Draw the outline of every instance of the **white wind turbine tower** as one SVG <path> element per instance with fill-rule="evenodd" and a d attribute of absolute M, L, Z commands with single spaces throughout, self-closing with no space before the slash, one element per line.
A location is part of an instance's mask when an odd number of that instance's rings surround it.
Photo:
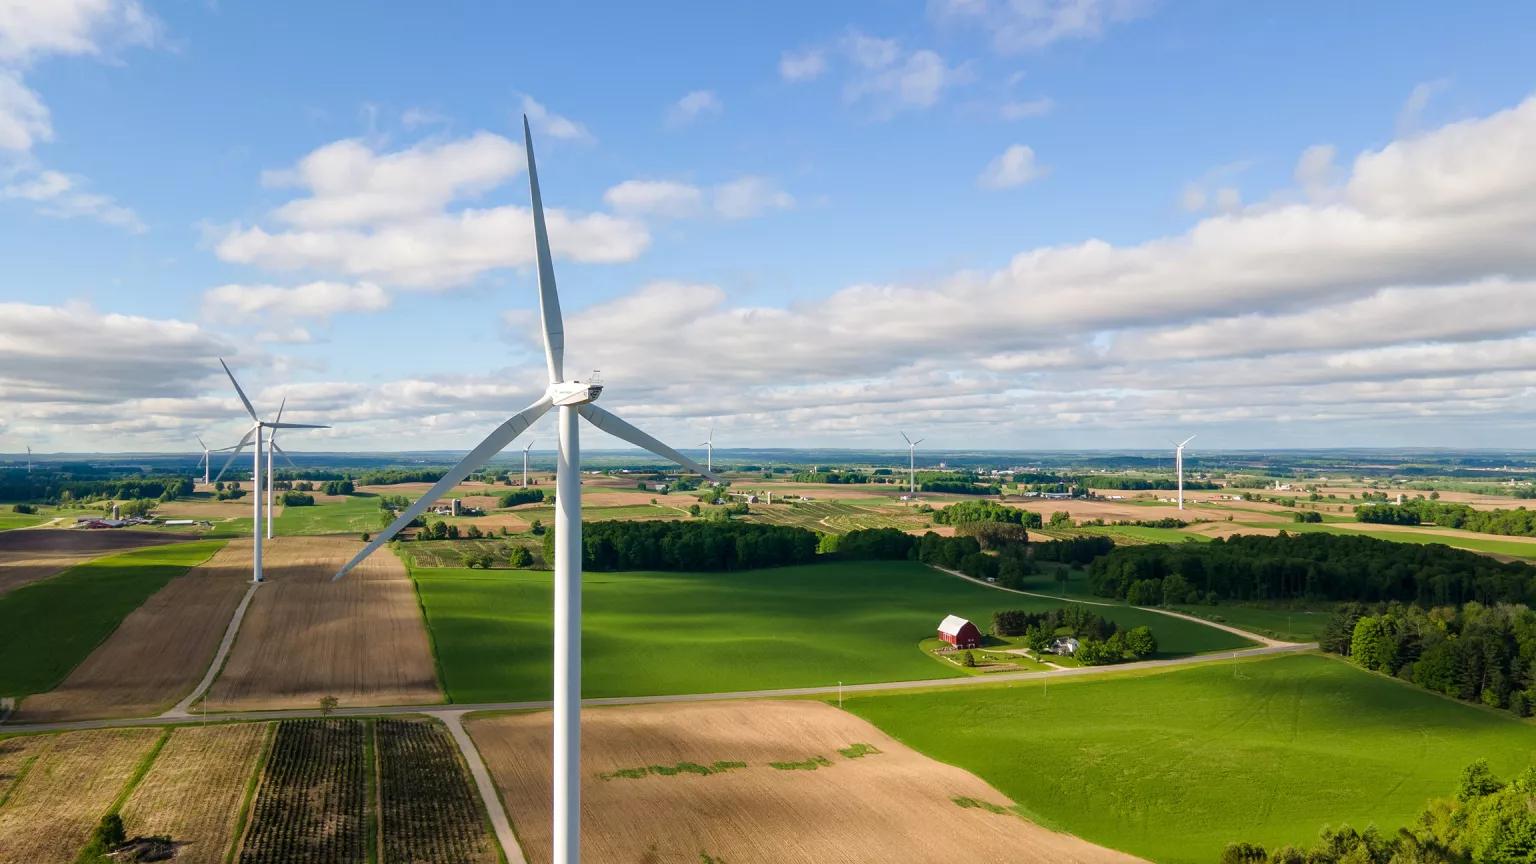
<path fill-rule="evenodd" d="M 204 469 L 204 480 L 203 485 L 210 485 L 210 465 L 212 453 L 226 452 L 236 449 L 234 445 L 221 448 L 209 448 L 203 440 L 198 436 L 194 436 L 201 446 L 203 453 L 202 465 Z"/>
<path fill-rule="evenodd" d="M 1192 435 L 1181 442 L 1175 442 L 1176 451 L 1175 458 L 1176 463 L 1177 485 L 1178 490 L 1177 494 L 1178 510 L 1184 510 L 1184 480 L 1183 455 L 1185 446 L 1196 436 Z"/>
<path fill-rule="evenodd" d="M 902 432 L 902 436 L 909 446 L 909 494 L 914 497 L 916 493 L 915 474 L 915 447 L 926 439 L 920 439 L 913 441 Z"/>
<path fill-rule="evenodd" d="M 28 444 L 26 448 L 27 454 L 27 472 L 28 474 L 32 473 L 32 448 Z"/>
<path fill-rule="evenodd" d="M 713 425 L 709 429 L 707 440 L 698 445 L 706 448 L 707 453 L 706 458 L 706 468 L 712 472 Z"/>
<path fill-rule="evenodd" d="M 243 449 L 254 441 L 252 472 L 253 524 L 253 582 L 262 582 L 262 475 L 263 429 L 302 428 L 330 428 L 326 426 L 263 421 L 257 415 L 252 405 L 225 362 L 221 358 L 220 362 L 230 380 L 243 406 L 253 421 L 253 425 L 239 441 L 216 479 L 220 479 Z M 270 538 L 270 525 L 267 532 Z"/>
<path fill-rule="evenodd" d="M 537 439 L 534 439 L 529 441 L 523 450 L 523 478 L 522 487 L 526 489 L 529 485 L 528 480 L 528 469 L 529 451 Z"/>
<path fill-rule="evenodd" d="M 277 422 L 268 439 L 265 492 L 266 496 L 266 537 L 270 540 L 273 536 L 274 487 L 273 452 L 279 453 L 292 469 L 297 467 L 291 458 L 277 443 L 278 428 L 282 428 L 281 420 L 286 404 L 286 396 L 283 397 L 276 418 Z"/>
<path fill-rule="evenodd" d="M 495 456 L 551 408 L 558 408 L 557 484 L 555 526 L 553 757 L 553 864 L 576 864 L 579 860 L 579 730 L 581 650 L 581 568 L 582 564 L 579 417 L 601 430 L 707 477 L 717 479 L 705 468 L 613 414 L 593 404 L 602 392 L 602 385 L 564 378 L 564 331 L 529 127 L 525 116 L 525 141 L 536 249 L 538 283 L 548 382 L 545 392 L 535 402 L 500 425 L 349 562 L 334 578 L 342 577 L 486 461 Z"/>

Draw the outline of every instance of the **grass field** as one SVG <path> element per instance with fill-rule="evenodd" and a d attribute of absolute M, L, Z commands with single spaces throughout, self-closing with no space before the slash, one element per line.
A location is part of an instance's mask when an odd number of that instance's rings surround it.
<path fill-rule="evenodd" d="M 52 517 L 46 513 L 30 514 L 15 513 L 7 507 L 0 508 L 0 531 L 29 527 L 48 521 Z"/>
<path fill-rule="evenodd" d="M 209 558 L 223 545 L 223 541 L 197 541 L 188 543 L 144 548 L 98 559 L 75 566 L 54 577 L 28 585 L 0 597 L 0 694 L 18 696 L 50 690 L 119 626 L 121 620 L 172 579 Z"/>
<path fill-rule="evenodd" d="M 955 677 L 965 674 L 924 654 L 917 643 L 931 636 L 944 614 L 960 614 L 987 628 L 996 609 L 1054 609 L 1063 603 L 998 591 L 907 562 L 823 564 L 731 573 L 588 573 L 584 579 L 584 696 L 604 696 L 683 693 Z M 550 690 L 550 572 L 414 568 L 412 572 L 424 606 L 447 693 L 454 702 L 547 698 Z M 1149 625 L 1167 656 L 1248 647 L 1248 641 L 1213 628 L 1129 607 L 1096 610 L 1126 626 Z"/>
<path fill-rule="evenodd" d="M 1324 824 L 1376 825 L 1389 832 L 1414 817 L 1430 797 L 1449 795 L 1463 766 L 1486 757 L 1497 774 L 1508 777 L 1531 764 L 1536 750 L 1536 730 L 1509 715 L 1467 706 L 1322 656 L 1302 655 L 1090 680 L 1021 683 L 978 689 L 848 697 L 847 707 L 904 743 L 934 758 L 972 771 L 1017 801 L 1023 814 L 1043 824 L 1160 862 L 1212 862 L 1229 841 L 1244 840 L 1265 844 L 1310 843 Z"/>
<path fill-rule="evenodd" d="M 1332 613 L 1331 604 L 1318 602 L 1299 608 L 1289 608 L 1282 606 L 1260 606 L 1238 605 L 1199 606 L 1177 605 L 1168 607 L 1177 611 L 1226 624 L 1276 639 L 1295 642 L 1310 642 L 1318 640 Z"/>
<path fill-rule="evenodd" d="M 1467 532 L 1454 532 L 1449 529 L 1436 529 L 1444 533 L 1437 533 L 1397 530 L 1345 528 L 1336 523 L 1309 524 L 1297 523 L 1283 526 L 1286 531 L 1294 533 L 1328 533 L 1371 537 L 1392 542 L 1421 544 L 1440 544 L 1473 551 L 1536 560 L 1536 543 L 1523 542 L 1515 540 L 1498 540 Z"/>
<path fill-rule="evenodd" d="M 284 507 L 274 521 L 274 532 L 284 535 L 360 534 L 364 532 L 378 532 L 382 525 L 377 495 L 355 495 L 333 503 L 318 503 L 312 506 Z M 248 522 L 245 529 L 249 532 Z"/>
<path fill-rule="evenodd" d="M 1162 543 L 1209 542 L 1211 537 L 1189 533 L 1181 529 L 1131 525 L 1106 525 L 1104 526 L 1081 526 L 1076 530 L 1083 534 L 1101 535 L 1113 538 L 1119 542 L 1128 541 L 1134 543 Z"/>

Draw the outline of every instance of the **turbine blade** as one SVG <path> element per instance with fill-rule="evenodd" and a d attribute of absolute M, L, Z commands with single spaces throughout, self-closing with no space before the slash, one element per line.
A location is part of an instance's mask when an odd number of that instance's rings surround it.
<path fill-rule="evenodd" d="M 598 429 L 672 461 L 715 482 L 723 482 L 720 478 L 699 464 L 617 416 L 589 402 L 580 406 L 578 411 Z"/>
<path fill-rule="evenodd" d="M 260 422 L 251 403 L 233 375 L 227 364 L 220 357 L 220 362 L 234 387 L 248 414 L 253 421 Z"/>
<path fill-rule="evenodd" d="M 408 507 L 385 529 L 381 532 L 333 577 L 333 581 L 340 579 L 386 542 L 392 538 L 438 499 L 451 490 L 467 476 L 502 450 L 551 408 L 551 401 L 545 396 L 507 420 L 471 451 L 423 495 Z"/>
<path fill-rule="evenodd" d="M 916 441 L 912 442 L 912 446 L 914 447 L 921 444 L 925 439 L 919 439 Z"/>
<path fill-rule="evenodd" d="M 906 442 L 910 445 L 914 444 L 909 437 L 903 432 L 900 432 L 901 435 Z"/>
<path fill-rule="evenodd" d="M 264 424 L 268 429 L 293 429 L 297 428 L 308 429 L 315 429 L 332 428 L 327 425 L 284 423 L 273 422 Z"/>
<path fill-rule="evenodd" d="M 208 449 L 207 446 L 200 437 L 195 435 L 196 441 L 197 439 L 201 447 L 202 446 L 205 451 Z"/>
<path fill-rule="evenodd" d="M 284 412 L 286 404 L 286 393 L 280 403 L 280 407 L 275 418 L 277 422 L 273 425 L 276 427 L 269 437 L 269 442 L 275 446 L 277 433 L 276 429 L 281 428 L 281 418 Z"/>
<path fill-rule="evenodd" d="M 297 466 L 288 454 L 279 446 L 274 441 L 270 445 L 277 454 L 281 455 L 284 460 L 288 464 L 290 468 L 297 470 Z"/>
<path fill-rule="evenodd" d="M 530 126 L 525 114 L 524 119 L 526 155 L 535 233 L 539 296 L 549 383 L 554 384 L 563 380 L 564 331 L 546 225 L 536 167 Z"/>
<path fill-rule="evenodd" d="M 215 478 L 215 482 L 220 481 L 234 461 L 241 453 L 252 441 L 257 427 L 252 427 L 245 435 L 238 444 L 230 448 L 223 448 L 233 451 L 220 471 Z"/>

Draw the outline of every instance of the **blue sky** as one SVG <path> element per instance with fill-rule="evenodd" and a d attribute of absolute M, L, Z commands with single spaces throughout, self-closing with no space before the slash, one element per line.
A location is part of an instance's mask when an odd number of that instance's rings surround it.
<path fill-rule="evenodd" d="M 1475 15 L 1446 4 L 947 0 L 904 4 L 638 4 L 138 3 L 131 0 L 0 0 L 0 423 L 0 450 L 184 449 L 192 433 L 229 437 L 240 425 L 214 358 L 228 355 L 264 404 L 288 395 L 296 417 L 335 422 L 314 444 L 325 449 L 464 448 L 539 392 L 519 122 L 532 109 L 547 204 L 573 221 L 552 227 L 574 361 L 603 368 L 611 403 L 653 432 L 690 444 L 713 421 L 721 446 L 879 446 L 906 424 L 949 447 L 1147 447 L 1187 429 L 1208 446 L 1429 445 L 1524 446 L 1536 345 L 1519 314 L 1534 264 L 1518 240 L 1536 217 L 1504 200 L 1536 180 L 1504 158 L 1532 133 L 1531 4 L 1480 4 Z"/>

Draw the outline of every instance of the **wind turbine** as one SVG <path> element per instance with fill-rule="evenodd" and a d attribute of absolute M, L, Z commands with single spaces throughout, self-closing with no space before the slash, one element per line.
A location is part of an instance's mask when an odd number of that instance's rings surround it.
<path fill-rule="evenodd" d="M 702 446 L 706 448 L 707 454 L 706 468 L 712 472 L 712 450 L 713 428 L 711 425 L 706 442 L 702 442 L 697 446 Z"/>
<path fill-rule="evenodd" d="M 279 453 L 291 468 L 297 468 L 292 459 L 277 443 L 277 430 L 281 427 L 281 420 L 286 404 L 286 395 L 280 403 L 280 408 L 276 416 L 277 425 L 269 436 L 266 467 L 266 536 L 268 540 L 273 537 L 274 487 L 273 452 Z"/>
<path fill-rule="evenodd" d="M 557 486 L 555 524 L 554 601 L 553 798 L 553 864 L 576 864 L 579 860 L 579 733 L 581 649 L 581 571 L 582 565 L 579 418 L 583 418 L 599 429 L 716 481 L 711 472 L 653 437 L 595 404 L 603 386 L 564 377 L 564 331 L 529 127 L 525 116 L 525 142 L 537 260 L 537 275 L 548 382 L 547 390 L 536 401 L 501 424 L 337 573 L 338 580 L 481 465 L 497 454 L 553 407 L 558 409 Z"/>
<path fill-rule="evenodd" d="M 920 439 L 913 441 L 902 432 L 902 436 L 909 446 L 909 479 L 910 487 L 909 494 L 914 497 L 916 493 L 915 474 L 915 447 L 926 439 Z"/>
<path fill-rule="evenodd" d="M 204 486 L 210 485 L 210 471 L 211 453 L 225 452 L 236 449 L 234 445 L 221 448 L 209 448 L 203 440 L 199 436 L 195 436 L 203 450 Z"/>
<path fill-rule="evenodd" d="M 32 448 L 28 444 L 26 448 L 27 454 L 27 472 L 28 474 L 32 473 Z"/>
<path fill-rule="evenodd" d="M 1184 510 L 1183 471 L 1183 457 L 1184 447 L 1196 436 L 1192 435 L 1181 442 L 1175 442 L 1176 452 L 1177 496 L 1178 508 L 1180 511 Z"/>
<path fill-rule="evenodd" d="M 253 582 L 262 582 L 262 471 L 262 429 L 305 428 L 330 428 L 326 426 L 263 421 L 257 415 L 252 405 L 225 362 L 220 358 L 220 362 L 230 380 L 243 406 L 253 421 L 253 425 L 238 442 L 217 478 L 221 477 L 248 444 L 254 443 L 252 471 L 253 525 Z M 270 522 L 267 533 L 270 538 Z"/>
<path fill-rule="evenodd" d="M 529 441 L 523 450 L 523 479 L 522 488 L 528 488 L 528 467 L 529 451 L 537 439 L 534 439 Z"/>

